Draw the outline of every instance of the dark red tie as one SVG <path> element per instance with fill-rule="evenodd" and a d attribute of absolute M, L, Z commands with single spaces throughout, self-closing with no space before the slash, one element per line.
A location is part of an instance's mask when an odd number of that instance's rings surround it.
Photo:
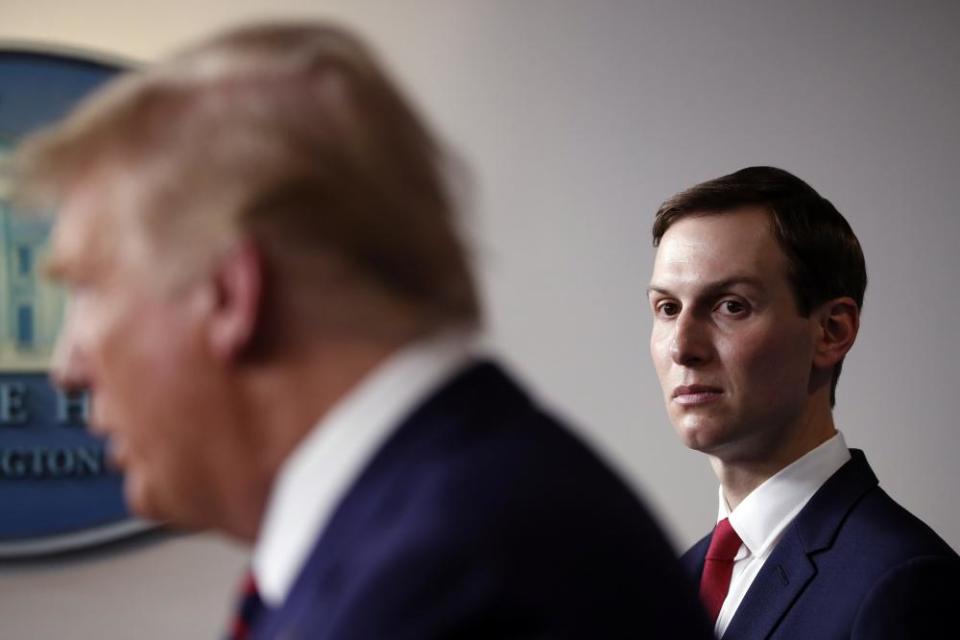
<path fill-rule="evenodd" d="M 704 567 L 700 585 L 700 596 L 706 610 L 712 622 L 716 622 L 718 616 L 729 589 L 733 566 L 733 561 L 742 543 L 740 538 L 730 524 L 726 517 L 718 523 L 714 531 L 705 559 Z"/>
<path fill-rule="evenodd" d="M 253 574 L 249 569 L 244 576 L 240 592 L 237 599 L 237 604 L 229 630 L 226 636 L 227 640 L 247 640 L 251 637 L 251 633 L 255 619 L 264 609 L 264 604 L 260 597 Z"/>

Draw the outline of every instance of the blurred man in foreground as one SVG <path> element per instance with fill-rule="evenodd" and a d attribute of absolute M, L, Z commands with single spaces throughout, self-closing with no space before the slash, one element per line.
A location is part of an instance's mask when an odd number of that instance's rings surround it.
<path fill-rule="evenodd" d="M 91 428 L 109 438 L 114 460 L 124 470 L 126 499 L 138 514 L 184 527 L 216 529 L 254 544 L 252 569 L 262 602 L 250 597 L 235 637 L 334 638 L 702 637 L 709 632 L 662 535 L 629 489 L 577 439 L 539 408 L 497 365 L 474 356 L 471 336 L 482 318 L 477 293 L 443 176 L 444 158 L 435 140 L 365 48 L 350 35 L 324 25 L 277 25 L 243 29 L 212 39 L 152 69 L 126 76 L 96 96 L 55 129 L 28 141 L 17 156 L 21 189 L 57 207 L 50 271 L 69 288 L 71 300 L 54 367 L 60 385 L 92 391 Z"/>
<path fill-rule="evenodd" d="M 707 454 L 720 482 L 718 527 L 683 556 L 685 564 L 701 586 L 701 597 L 720 637 L 740 639 L 914 638 L 943 637 L 960 591 L 955 576 L 960 568 L 957 555 L 928 527 L 897 504 L 881 489 L 862 452 L 848 449 L 831 415 L 841 364 L 856 339 L 866 282 L 865 262 L 858 240 L 842 215 L 803 181 L 782 170 L 756 166 L 696 186 L 666 201 L 657 214 L 653 232 L 657 254 L 648 296 L 654 319 L 650 348 L 672 422 L 685 445 Z"/>

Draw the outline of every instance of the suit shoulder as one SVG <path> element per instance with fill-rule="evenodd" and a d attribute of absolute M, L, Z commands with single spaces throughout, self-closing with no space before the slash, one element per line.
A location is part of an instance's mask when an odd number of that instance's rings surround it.
<path fill-rule="evenodd" d="M 934 556 L 957 558 L 957 554 L 949 546 L 932 528 L 893 499 L 881 487 L 876 487 L 865 494 L 850 513 L 840 533 L 858 537 L 865 541 L 869 540 L 870 549 L 891 554 L 904 562 L 913 557 Z"/>
<path fill-rule="evenodd" d="M 493 363 L 481 363 L 457 377 L 415 411 L 376 455 L 340 507 L 340 515 L 351 522 L 370 517 L 397 523 L 391 531 L 409 538 L 434 539 L 444 544 L 480 544 L 482 539 L 524 538 L 534 529 L 565 532 L 579 529 L 584 540 L 615 542 L 628 555 L 646 540 L 654 550 L 676 557 L 634 490 L 567 426 L 536 404 L 520 385 Z M 567 553 L 580 553 L 572 545 Z"/>
<path fill-rule="evenodd" d="M 469 519 L 486 518 L 489 523 L 515 519 L 525 522 L 535 518 L 545 526 L 551 521 L 576 520 L 592 521 L 596 527 L 618 524 L 621 529 L 631 523 L 653 523 L 639 497 L 623 478 L 569 427 L 532 403 L 500 414 L 491 420 L 472 420 L 434 450 L 432 458 L 424 465 L 421 480 L 430 484 L 430 490 L 419 495 L 430 501 L 441 501 L 445 510 L 469 512 Z"/>
<path fill-rule="evenodd" d="M 560 494 L 568 504 L 580 500 L 603 505 L 612 500 L 639 506 L 639 500 L 630 486 L 576 431 L 536 403 L 521 386 L 497 366 L 487 363 L 472 379 L 472 385 L 461 384 L 457 400 L 449 402 L 439 417 L 445 424 L 434 431 L 431 443 L 420 450 L 424 474 L 443 475 L 458 492 L 470 494 L 481 493 L 496 496 L 530 497 L 534 494 L 547 501 Z"/>
<path fill-rule="evenodd" d="M 660 634 L 680 626 L 681 637 L 709 637 L 709 627 L 701 620 L 694 596 L 677 565 L 674 552 L 634 492 L 592 450 L 559 421 L 541 409 L 500 371 L 484 367 L 454 383 L 407 421 L 395 439 L 381 450 L 340 508 L 336 529 L 331 527 L 319 554 L 338 566 L 351 596 L 343 599 L 344 620 L 377 626 L 367 637 L 384 637 L 382 626 L 427 601 L 424 614 L 448 618 L 451 610 L 482 637 L 505 637 L 493 623 L 533 621 L 549 637 L 613 637 L 640 615 Z M 440 637 L 426 631 L 415 637 Z"/>
<path fill-rule="evenodd" d="M 960 572 L 960 560 L 957 556 L 930 555 L 914 557 L 893 567 L 875 584 L 865 598 L 853 625 L 852 638 L 946 637 L 947 631 L 955 628 L 955 613 L 956 603 L 960 598 L 960 585 L 955 578 Z"/>

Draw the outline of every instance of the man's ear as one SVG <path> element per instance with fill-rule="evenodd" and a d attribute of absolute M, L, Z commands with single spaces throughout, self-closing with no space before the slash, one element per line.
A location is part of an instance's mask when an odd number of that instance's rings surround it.
<path fill-rule="evenodd" d="M 253 342 L 257 328 L 261 321 L 263 299 L 264 271 L 263 255 L 251 238 L 240 241 L 219 260 L 214 273 L 215 296 L 208 336 L 210 348 L 215 355 L 224 360 L 237 359 Z"/>
<path fill-rule="evenodd" d="M 816 312 L 819 323 L 819 329 L 815 346 L 814 361 L 815 366 L 826 369 L 831 369 L 844 358 L 853 345 L 858 334 L 860 313 L 859 308 L 855 301 L 849 297 L 839 297 L 822 304 Z"/>

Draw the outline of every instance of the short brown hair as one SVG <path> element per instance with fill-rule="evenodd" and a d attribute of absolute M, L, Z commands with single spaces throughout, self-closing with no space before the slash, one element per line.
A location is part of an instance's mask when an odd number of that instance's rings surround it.
<path fill-rule="evenodd" d="M 54 129 L 28 138 L 16 156 L 15 175 L 22 193 L 45 196 L 51 205 L 76 181 L 108 165 L 117 175 L 127 174 L 139 197 L 145 221 L 157 233 L 174 233 L 188 240 L 242 233 L 252 235 L 263 245 L 267 258 L 283 264 L 284 254 L 329 251 L 364 275 L 364 280 L 418 312 L 430 326 L 478 323 L 481 311 L 465 248 L 457 232 L 455 206 L 446 179 L 449 159 L 408 102 L 362 43 L 341 29 L 322 23 L 298 23 L 246 27 L 227 33 L 185 51 L 160 65 L 127 74 L 97 93 Z"/>
<path fill-rule="evenodd" d="M 788 259 L 789 271 L 788 275 L 800 313 L 806 317 L 820 304 L 838 297 L 849 296 L 862 308 L 867 279 L 864 256 L 859 242 L 848 222 L 833 205 L 802 180 L 787 171 L 775 167 L 756 166 L 701 183 L 670 198 L 657 211 L 653 227 L 653 244 L 657 247 L 665 232 L 678 220 L 693 216 L 720 214 L 744 207 L 755 206 L 766 209 L 771 217 L 775 238 Z M 842 361 L 834 368 L 831 392 L 831 404 L 835 404 L 835 390 L 842 366 Z"/>

